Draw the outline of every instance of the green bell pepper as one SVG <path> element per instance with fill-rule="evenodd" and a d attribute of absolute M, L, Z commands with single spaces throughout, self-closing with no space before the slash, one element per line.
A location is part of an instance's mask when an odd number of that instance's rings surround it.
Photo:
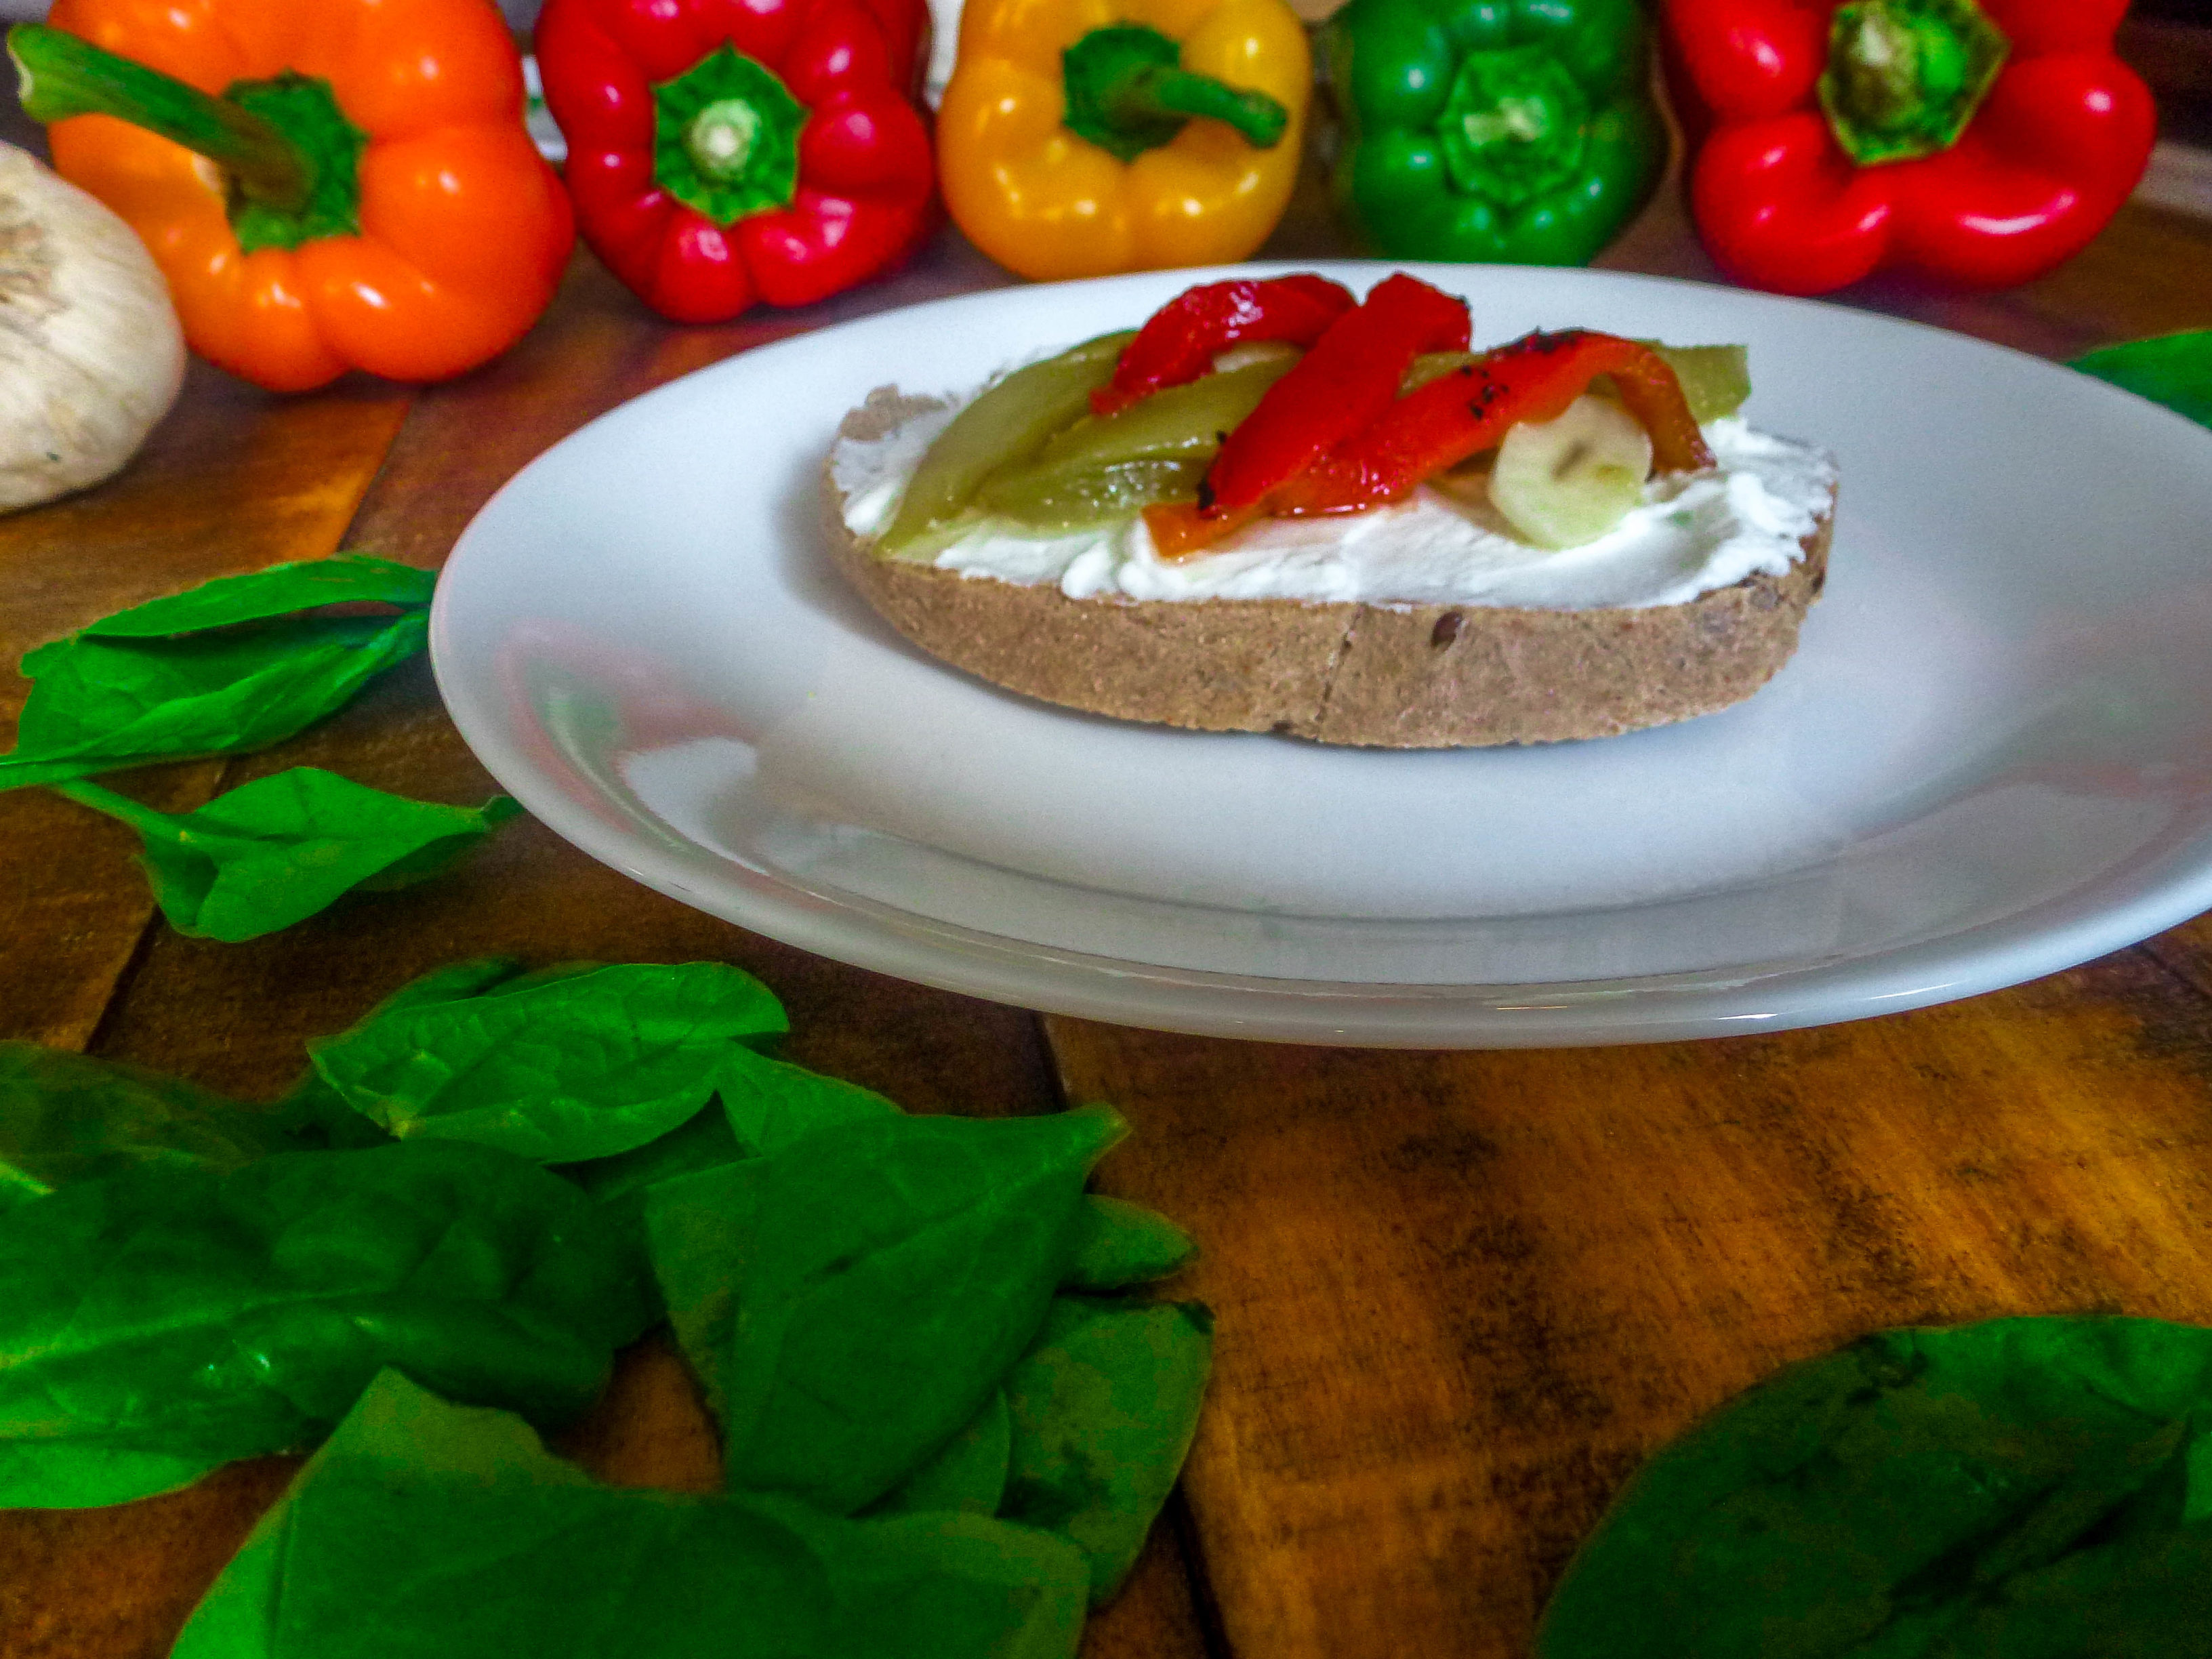
<path fill-rule="evenodd" d="M 1638 0 L 1352 0 L 1322 32 L 1322 60 L 1343 122 L 1333 183 L 1340 212 L 1374 252 L 1389 258 L 1572 264 L 1590 261 L 1650 196 L 1666 161 L 1668 139 L 1652 90 L 1644 16 Z"/>

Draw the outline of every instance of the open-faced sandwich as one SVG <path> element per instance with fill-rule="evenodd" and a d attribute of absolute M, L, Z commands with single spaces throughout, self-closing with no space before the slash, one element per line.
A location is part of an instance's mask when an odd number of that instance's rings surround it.
<path fill-rule="evenodd" d="M 1708 713 L 1747 698 L 1787 660 L 1825 574 L 1837 477 L 1832 461 L 1811 447 L 1751 430 L 1735 413 L 1750 389 L 1741 347 L 1668 348 L 1583 330 L 1543 332 L 1473 353 L 1466 303 L 1401 273 L 1380 281 L 1364 301 L 1315 275 L 1213 283 L 1187 291 L 1133 332 L 1105 336 L 1004 374 L 963 400 L 877 392 L 847 417 L 825 469 L 833 544 L 847 576 L 893 628 L 933 655 L 1004 687 L 1096 714 L 1202 730 L 1284 732 L 1329 743 L 1411 747 L 1493 744 L 1605 736 Z"/>

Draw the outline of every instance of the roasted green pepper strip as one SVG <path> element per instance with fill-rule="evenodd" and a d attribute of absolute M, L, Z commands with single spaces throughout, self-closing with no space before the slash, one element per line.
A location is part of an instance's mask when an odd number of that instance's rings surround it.
<path fill-rule="evenodd" d="M 1050 440 L 1030 465 L 995 472 L 977 494 L 980 506 L 1034 527 L 1066 529 L 1129 513 L 1156 501 L 1192 498 L 1225 435 L 1249 415 L 1265 392 L 1297 362 L 1297 353 L 1285 349 L 1279 356 L 1160 391 L 1111 416 L 1079 422 Z"/>
<path fill-rule="evenodd" d="M 983 504 L 989 513 L 1036 531 L 1063 532 L 1118 520 L 1154 503 L 1193 500 L 1212 456 L 1211 451 L 1194 456 L 1145 458 L 1046 478 L 1024 477 L 1005 489 L 993 489 Z"/>
<path fill-rule="evenodd" d="M 1581 265 L 1595 257 L 1649 197 L 1664 165 L 1668 139 L 1650 89 L 1644 15 L 1637 0 L 1352 0 L 1322 32 L 1323 68 L 1343 114 L 1342 141 L 1332 181 L 1340 213 L 1374 252 L 1390 258 Z"/>
<path fill-rule="evenodd" d="M 1647 347 L 1676 374 L 1692 417 L 1700 425 L 1735 414 L 1750 393 L 1747 348 L 1740 344 L 1676 347 L 1647 340 L 1636 343 Z M 1485 353 L 1432 353 L 1418 357 L 1401 384 L 1401 397 L 1455 369 L 1476 362 Z"/>
<path fill-rule="evenodd" d="M 1741 344 L 1678 347 L 1648 341 L 1638 343 L 1647 345 L 1674 373 L 1692 417 L 1700 425 L 1735 414 L 1751 393 L 1747 349 Z"/>
<path fill-rule="evenodd" d="M 992 472 L 1027 464 L 1056 434 L 1088 414 L 1091 392 L 1108 382 L 1124 348 L 1136 337 L 1133 330 L 1103 336 L 1007 375 L 963 409 L 932 445 L 910 482 L 891 525 L 876 550 L 882 557 L 919 556 L 929 533 L 958 519 Z"/>

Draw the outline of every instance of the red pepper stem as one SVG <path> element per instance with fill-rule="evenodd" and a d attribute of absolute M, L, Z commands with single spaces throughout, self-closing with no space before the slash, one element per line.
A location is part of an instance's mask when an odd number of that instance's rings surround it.
<path fill-rule="evenodd" d="M 1875 118 L 1893 118 L 1911 111 L 1919 100 L 1917 42 L 1913 33 L 1879 7 L 1868 7 L 1856 15 L 1855 27 L 1844 34 L 1834 54 L 1839 73 L 1844 76 L 1863 112 Z"/>
<path fill-rule="evenodd" d="M 718 225 L 727 226 L 750 216 L 790 204 L 799 174 L 798 142 L 809 115 L 773 70 L 725 43 L 681 74 L 654 87 L 654 181 L 677 199 Z"/>
<path fill-rule="evenodd" d="M 48 124 L 84 114 L 102 114 L 119 118 L 191 149 L 221 166 L 247 198 L 290 214 L 304 210 L 313 193 L 316 173 L 311 158 L 275 126 L 229 100 L 206 94 L 184 82 L 105 50 L 65 31 L 27 21 L 9 29 L 6 42 L 18 70 L 20 101 L 32 118 Z"/>
<path fill-rule="evenodd" d="M 709 105 L 691 120 L 684 135 L 686 150 L 696 167 L 708 178 L 720 184 L 743 176 L 750 161 L 763 121 L 752 105 L 742 99 L 730 98 Z"/>
<path fill-rule="evenodd" d="M 1989 90 L 2009 50 L 2006 37 L 1974 0 L 1846 0 L 1832 15 L 1828 64 L 1818 83 L 1818 94 L 1839 144 L 1862 167 L 1935 154 L 1955 143 Z"/>

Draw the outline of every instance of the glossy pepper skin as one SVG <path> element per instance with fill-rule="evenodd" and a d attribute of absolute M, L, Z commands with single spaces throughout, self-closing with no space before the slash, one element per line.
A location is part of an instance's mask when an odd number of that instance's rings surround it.
<path fill-rule="evenodd" d="M 923 0 L 548 0 L 535 34 L 547 104 L 570 144 L 564 173 L 584 238 L 610 269 L 653 309 L 678 322 L 711 322 L 733 317 L 762 300 L 781 307 L 810 304 L 872 277 L 904 258 L 926 231 L 934 178 L 927 133 L 913 100 L 929 27 Z"/>
<path fill-rule="evenodd" d="M 1638 0 L 1352 0 L 1321 33 L 1322 69 L 1342 113 L 1341 143 L 1331 179 L 1340 216 L 1372 251 L 1392 258 L 1568 264 L 1589 263 L 1648 199 L 1666 163 L 1668 139 L 1654 98 L 1644 14 Z"/>
<path fill-rule="evenodd" d="M 1188 383 L 1210 372 L 1216 355 L 1237 343 L 1274 342 L 1310 348 L 1334 321 L 1358 302 L 1342 285 L 1308 272 L 1275 279 L 1233 279 L 1190 289 L 1153 314 L 1119 359 L 1109 383 L 1090 394 L 1092 414 L 1106 417 L 1164 388 Z"/>
<path fill-rule="evenodd" d="M 2026 282 L 2079 252 L 2110 219 L 2142 176 L 2154 139 L 2154 113 L 2148 89 L 2111 52 L 2124 0 L 1861 0 L 1853 6 L 1776 0 L 1666 0 L 1670 51 L 1692 129 L 1706 132 L 1689 175 L 1693 219 L 1714 259 L 1737 281 L 1789 294 L 1822 294 L 1893 266 L 1965 287 L 2001 287 Z M 1968 75 L 1887 87 L 1865 72 L 1869 43 L 1933 29 L 1951 37 L 1936 56 L 1966 62 Z M 1885 104 L 1898 112 L 1883 132 Z"/>
<path fill-rule="evenodd" d="M 51 25 L 210 94 L 293 73 L 322 83 L 359 138 L 352 198 L 337 228 L 282 246 L 289 232 L 261 216 L 243 246 L 221 173 L 182 145 L 105 114 L 75 115 L 50 128 L 56 170 L 104 201 L 138 232 L 164 272 L 191 346 L 219 366 L 272 391 L 310 390 L 356 367 L 398 380 L 430 381 L 460 374 L 511 346 L 549 304 L 573 242 L 572 217 L 558 181 L 524 131 L 520 61 L 495 9 L 461 0 L 56 0 Z"/>
<path fill-rule="evenodd" d="M 1466 301 L 1400 272 L 1376 284 L 1360 305 L 1339 315 L 1297 365 L 1271 386 L 1250 415 L 1227 435 L 1197 491 L 1196 503 L 1170 502 L 1146 508 L 1144 515 L 1162 557 L 1176 558 L 1218 540 L 1272 509 L 1273 495 L 1395 407 L 1406 371 L 1421 353 L 1465 349 L 1472 326 Z"/>
<path fill-rule="evenodd" d="M 1466 301 L 1401 272 L 1377 283 L 1360 306 L 1340 315 L 1291 371 L 1272 386 L 1250 416 L 1227 436 L 1199 490 L 1198 510 L 1203 517 L 1219 517 L 1259 503 L 1273 489 L 1309 467 L 1338 444 L 1374 422 L 1393 405 L 1404 375 L 1418 354 L 1465 349 L 1472 326 Z"/>
<path fill-rule="evenodd" d="M 969 238 L 994 259 L 1024 276 L 1045 280 L 1242 260 L 1259 247 L 1285 211 L 1297 171 L 1313 71 L 1304 30 L 1283 0 L 969 0 L 963 10 L 958 60 L 938 116 L 939 156 L 947 209 Z M 1218 95 L 1187 98 L 1219 112 L 1188 118 L 1157 108 L 1126 112 L 1122 143 L 1091 123 L 1079 102 L 1072 109 L 1068 52 L 1112 31 L 1132 28 L 1157 35 L 1185 76 L 1213 83 Z"/>

